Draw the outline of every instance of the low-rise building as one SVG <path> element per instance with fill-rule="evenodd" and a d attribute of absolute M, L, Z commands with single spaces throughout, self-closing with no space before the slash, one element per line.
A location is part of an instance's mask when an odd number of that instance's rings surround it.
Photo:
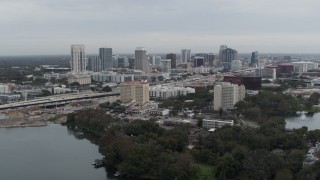
<path fill-rule="evenodd" d="M 77 74 L 75 75 L 69 76 L 68 79 L 68 84 L 71 84 L 77 82 L 81 85 L 91 84 L 91 77 L 90 75 L 82 74 Z"/>
<path fill-rule="evenodd" d="M 232 126 L 234 125 L 234 121 L 232 120 L 228 120 L 212 119 L 214 120 L 207 119 L 203 119 L 202 122 L 203 122 L 202 125 L 204 128 L 210 129 L 213 128 L 217 129 L 215 128 L 220 128 L 227 125 Z"/>
<path fill-rule="evenodd" d="M 184 96 L 190 93 L 195 93 L 195 89 L 194 88 L 186 87 L 167 86 L 165 85 L 157 85 L 155 86 L 151 86 L 149 92 L 150 99 L 156 99 L 161 100 L 166 99 L 171 97 L 175 97 L 179 96 L 184 95 Z"/>
<path fill-rule="evenodd" d="M 163 122 L 164 125 L 167 126 L 180 126 L 184 125 L 193 127 L 197 127 L 197 122 L 193 119 L 165 119 Z"/>
<path fill-rule="evenodd" d="M 164 116 L 169 115 L 169 111 L 170 113 L 169 109 L 159 108 L 158 109 L 150 110 L 150 112 L 149 112 L 151 116 Z"/>

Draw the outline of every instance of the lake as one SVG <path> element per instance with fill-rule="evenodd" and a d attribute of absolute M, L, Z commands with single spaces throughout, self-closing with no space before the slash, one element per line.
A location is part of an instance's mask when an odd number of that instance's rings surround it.
<path fill-rule="evenodd" d="M 72 134 L 75 134 L 64 126 L 54 124 L 44 127 L 9 128 L 0 128 L 0 155 L 1 159 L 0 164 L 0 179 L 6 180 L 24 180 L 28 179 L 37 180 L 56 180 L 60 179 L 77 180 L 87 180 L 91 179 L 98 180 L 104 180 L 108 179 L 104 168 L 95 169 L 90 163 L 95 159 L 102 158 L 102 154 L 99 154 L 98 147 L 85 139 L 78 139 Z"/>
<path fill-rule="evenodd" d="M 303 126 L 309 127 L 308 128 L 308 130 L 311 130 L 320 129 L 320 113 L 315 113 L 312 115 L 307 115 L 303 113 L 301 113 L 296 116 L 292 117 L 288 117 L 284 120 L 286 120 L 286 128 L 291 128 L 289 129 L 296 128 L 300 128 Z"/>

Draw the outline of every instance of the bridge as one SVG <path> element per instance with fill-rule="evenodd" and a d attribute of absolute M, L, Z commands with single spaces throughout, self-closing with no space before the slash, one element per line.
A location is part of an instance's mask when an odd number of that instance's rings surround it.
<path fill-rule="evenodd" d="M 34 106 L 39 105 L 44 107 L 47 105 L 58 105 L 56 106 L 64 105 L 70 102 L 85 99 L 90 99 L 101 98 L 111 96 L 118 96 L 121 94 L 118 92 L 109 92 L 107 93 L 74 93 L 58 95 L 51 96 L 39 98 L 37 99 L 24 101 L 12 103 L 8 104 L 0 105 L 0 110 L 9 109 L 11 109 L 23 107 Z"/>

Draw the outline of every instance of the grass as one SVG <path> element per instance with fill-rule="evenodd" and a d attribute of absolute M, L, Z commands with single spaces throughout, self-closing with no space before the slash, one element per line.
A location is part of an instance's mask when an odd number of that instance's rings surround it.
<path fill-rule="evenodd" d="M 194 163 L 194 167 L 195 166 L 200 169 L 199 170 L 197 177 L 197 180 L 215 180 L 216 178 L 214 176 L 214 166 L 204 164 L 200 163 Z"/>

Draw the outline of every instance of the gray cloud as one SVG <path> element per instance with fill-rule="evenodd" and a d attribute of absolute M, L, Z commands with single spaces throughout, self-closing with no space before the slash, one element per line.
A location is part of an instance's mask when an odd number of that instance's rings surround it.
<path fill-rule="evenodd" d="M 70 44 L 81 43 L 86 45 L 89 53 L 96 53 L 98 47 L 107 45 L 114 48 L 116 53 L 124 53 L 133 52 L 136 46 L 145 46 L 150 52 L 179 52 L 181 48 L 192 48 L 192 52 L 217 52 L 220 44 L 226 44 L 242 52 L 249 52 L 255 50 L 262 52 L 296 52 L 317 53 L 320 42 L 319 32 L 320 26 L 317 22 L 320 13 L 317 9 L 320 4 L 318 0 L 270 0 L 266 1 L 262 0 L 164 0 L 160 1 L 150 0 L 0 0 L 0 55 L 29 54 L 65 54 L 69 53 Z"/>

